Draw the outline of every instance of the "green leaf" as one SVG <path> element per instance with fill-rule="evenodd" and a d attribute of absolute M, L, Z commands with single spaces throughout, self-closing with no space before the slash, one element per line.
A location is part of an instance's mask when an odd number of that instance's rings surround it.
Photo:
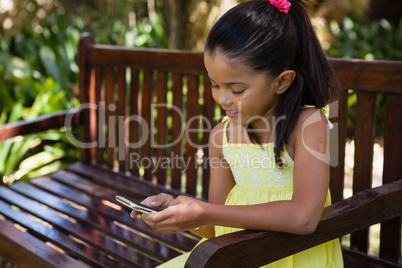
<path fill-rule="evenodd" d="M 22 161 L 20 165 L 19 164 L 20 169 L 25 170 L 32 170 L 45 166 L 45 165 L 50 163 L 63 157 L 64 156 L 64 152 L 63 151 L 53 154 L 49 152 L 45 151 L 43 151 L 29 157 Z"/>
<path fill-rule="evenodd" d="M 52 163 L 35 170 L 20 170 L 15 173 L 15 179 L 18 180 L 27 180 L 38 177 L 47 175 L 57 171 L 65 167 L 65 165 L 60 161 L 56 161 Z"/>
<path fill-rule="evenodd" d="M 48 47 L 44 46 L 40 48 L 39 53 L 40 58 L 44 66 L 47 73 L 57 82 L 61 84 L 62 81 L 60 72 L 57 65 L 56 60 L 56 56 L 54 52 Z"/>

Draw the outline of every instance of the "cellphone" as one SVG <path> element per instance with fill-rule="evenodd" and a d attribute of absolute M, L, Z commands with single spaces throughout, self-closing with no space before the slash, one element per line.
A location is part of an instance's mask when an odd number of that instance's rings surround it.
<path fill-rule="evenodd" d="M 148 206 L 131 201 L 124 197 L 117 195 L 116 196 L 116 200 L 124 205 L 141 213 L 148 214 L 152 213 L 153 212 L 159 212 L 159 210 L 152 208 Z"/>

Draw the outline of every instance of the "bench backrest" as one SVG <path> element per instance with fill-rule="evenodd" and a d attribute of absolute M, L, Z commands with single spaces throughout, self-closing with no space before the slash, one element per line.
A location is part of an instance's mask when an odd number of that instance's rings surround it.
<path fill-rule="evenodd" d="M 136 176 L 165 185 L 192 195 L 197 194 L 197 178 L 203 178 L 204 183 L 198 194 L 207 199 L 208 181 L 208 164 L 205 160 L 208 156 L 208 133 L 219 120 L 220 109 L 216 107 L 212 98 L 210 82 L 203 64 L 203 57 L 201 53 L 176 51 L 129 49 L 94 44 L 92 36 L 84 35 L 79 46 L 81 103 L 90 103 L 94 105 L 87 116 L 85 127 L 81 130 L 82 142 L 96 142 L 98 146 L 82 150 L 82 161 L 95 163 L 118 169 L 122 172 L 128 172 Z M 199 131 L 202 127 L 206 131 Z"/>
<path fill-rule="evenodd" d="M 212 99 L 210 83 L 204 66 L 202 53 L 167 50 L 135 49 L 94 44 L 92 35 L 84 34 L 80 40 L 79 55 L 81 103 L 92 105 L 86 114 L 81 132 L 81 142 L 96 142 L 97 146 L 82 149 L 81 156 L 83 162 L 99 164 L 170 187 L 191 195 L 207 198 L 209 176 L 208 161 L 208 136 L 211 129 L 221 118 L 221 112 Z M 353 193 L 372 187 L 373 146 L 375 137 L 377 107 L 379 102 L 385 102 L 385 111 L 380 112 L 385 115 L 383 127 L 384 149 L 383 184 L 402 178 L 402 148 L 401 144 L 402 128 L 402 62 L 396 62 L 330 59 L 344 90 L 337 100 L 330 105 L 330 119 L 335 126 L 331 133 L 332 160 L 331 179 L 330 185 L 333 202 L 343 199 L 345 168 L 345 146 L 347 138 L 348 98 L 351 94 L 355 94 L 356 100 L 354 124 L 355 160 L 353 175 Z M 400 257 L 401 234 L 400 217 L 381 228 L 380 255 L 392 260 Z M 368 229 L 352 235 L 350 245 L 366 253 L 368 248 Z"/>

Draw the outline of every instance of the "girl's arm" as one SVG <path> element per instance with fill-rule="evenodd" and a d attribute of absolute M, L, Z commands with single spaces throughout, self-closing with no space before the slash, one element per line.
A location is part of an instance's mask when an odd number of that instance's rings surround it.
<path fill-rule="evenodd" d="M 208 210 L 208 220 L 218 225 L 229 226 L 249 229 L 279 231 L 300 234 L 307 234 L 314 231 L 320 219 L 328 191 L 329 181 L 329 159 L 327 150 L 328 130 L 327 120 L 322 113 L 314 109 L 305 109 L 301 113 L 296 127 L 291 136 L 287 146 L 287 150 L 294 160 L 294 164 L 293 195 L 291 200 L 277 201 L 263 204 L 248 206 L 228 206 L 224 208 L 217 206 Z"/>
<path fill-rule="evenodd" d="M 328 161 L 325 157 L 327 146 L 327 121 L 324 115 L 312 109 L 306 109 L 301 112 L 296 128 L 291 136 L 287 146 L 287 150 L 294 160 L 294 186 L 292 199 L 255 205 L 237 206 L 226 206 L 222 205 L 230 187 L 225 170 L 219 167 L 211 173 L 211 203 L 206 203 L 186 197 L 180 197 L 174 201 L 177 206 L 171 206 L 162 212 L 149 215 L 149 224 L 161 231 L 175 232 L 189 227 L 194 228 L 196 224 L 205 225 L 218 225 L 249 229 L 278 231 L 299 234 L 307 234 L 314 231 L 319 221 L 324 206 L 329 184 L 329 168 Z M 212 148 L 211 156 L 216 155 L 221 158 L 219 151 L 214 152 Z"/>

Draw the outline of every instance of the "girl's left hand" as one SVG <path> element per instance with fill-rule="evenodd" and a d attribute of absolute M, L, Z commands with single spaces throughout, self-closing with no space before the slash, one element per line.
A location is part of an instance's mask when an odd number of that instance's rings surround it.
<path fill-rule="evenodd" d="M 169 207 L 157 213 L 145 214 L 142 215 L 143 220 L 150 226 L 156 229 L 161 232 L 167 232 L 171 233 L 180 232 L 196 228 L 202 225 L 206 224 L 204 215 L 207 209 L 208 203 L 206 203 L 196 199 L 184 196 L 179 196 L 169 204 Z"/>

